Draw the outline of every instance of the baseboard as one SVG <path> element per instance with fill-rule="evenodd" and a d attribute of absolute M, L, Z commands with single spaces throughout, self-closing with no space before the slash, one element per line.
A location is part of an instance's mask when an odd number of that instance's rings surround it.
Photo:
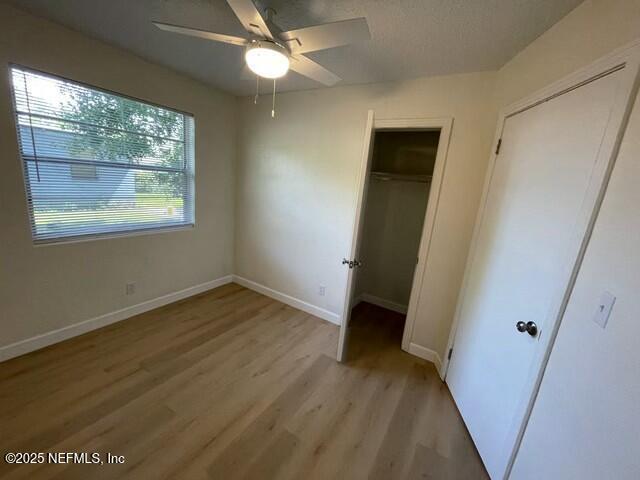
<path fill-rule="evenodd" d="M 354 303 L 355 304 L 362 302 L 366 302 L 392 311 L 406 315 L 407 314 L 408 306 L 404 305 L 375 296 L 367 293 L 362 293 L 364 294 L 359 295 Z"/>
<path fill-rule="evenodd" d="M 309 303 L 278 291 L 270 288 L 258 283 L 240 276 L 233 275 L 233 281 L 238 284 L 279 301 L 286 304 L 303 311 L 340 326 L 341 321 L 340 315 Z"/>
<path fill-rule="evenodd" d="M 434 364 L 437 370 L 440 377 L 444 381 L 441 358 L 436 351 L 427 348 L 414 343 L 410 343 L 408 351 L 410 353 Z"/>
<path fill-rule="evenodd" d="M 183 299 L 232 282 L 232 276 L 229 275 L 153 299 L 71 325 L 23 340 L 4 346 L 0 348 L 0 362 L 28 353 L 88 332 L 126 319 L 131 317 Z"/>

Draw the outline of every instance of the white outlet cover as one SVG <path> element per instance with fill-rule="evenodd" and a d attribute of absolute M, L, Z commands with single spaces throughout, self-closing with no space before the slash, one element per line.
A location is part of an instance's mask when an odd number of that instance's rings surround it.
<path fill-rule="evenodd" d="M 616 297 L 605 290 L 600 297 L 596 311 L 593 318 L 594 322 L 604 329 L 606 326 L 611 312 L 616 301 Z"/>

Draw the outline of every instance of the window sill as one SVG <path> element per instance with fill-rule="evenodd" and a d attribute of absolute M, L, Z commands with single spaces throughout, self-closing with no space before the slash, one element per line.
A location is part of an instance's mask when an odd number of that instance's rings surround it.
<path fill-rule="evenodd" d="M 79 237 L 69 237 L 57 239 L 45 240 L 37 240 L 33 241 L 33 247 L 44 247 L 80 243 L 123 238 L 158 234 L 182 231 L 195 229 L 195 224 L 189 224 L 170 227 L 162 227 L 111 233 L 77 236 Z"/>

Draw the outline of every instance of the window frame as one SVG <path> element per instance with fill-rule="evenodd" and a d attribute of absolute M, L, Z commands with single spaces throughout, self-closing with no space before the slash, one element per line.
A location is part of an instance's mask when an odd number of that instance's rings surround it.
<path fill-rule="evenodd" d="M 57 74 L 13 62 L 7 62 L 7 75 L 10 88 L 11 102 L 16 137 L 17 155 L 23 179 L 24 191 L 32 243 L 34 247 L 78 243 L 98 240 L 102 240 L 172 232 L 188 230 L 193 230 L 196 226 L 196 119 L 193 113 L 99 86 Z M 61 236 L 44 239 L 37 239 L 35 235 L 35 224 L 33 199 L 25 167 L 26 160 L 23 156 L 18 121 L 18 109 L 16 103 L 16 94 L 13 83 L 12 72 L 14 68 L 52 79 L 71 83 L 92 90 L 119 97 L 176 113 L 191 118 L 191 133 L 192 139 L 189 144 L 186 139 L 187 129 L 183 132 L 185 146 L 192 145 L 194 151 L 190 153 L 185 149 L 185 164 L 187 161 L 186 156 L 192 154 L 191 169 L 186 171 L 189 180 L 187 183 L 190 195 L 186 195 L 184 201 L 189 198 L 192 204 L 191 209 L 193 213 L 191 222 L 174 225 L 149 226 L 118 231 L 113 231 Z"/>

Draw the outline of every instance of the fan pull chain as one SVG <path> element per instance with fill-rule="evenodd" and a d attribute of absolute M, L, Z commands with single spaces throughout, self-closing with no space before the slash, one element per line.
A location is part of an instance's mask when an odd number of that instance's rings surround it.
<path fill-rule="evenodd" d="M 259 91 L 259 75 L 256 74 L 256 93 L 254 99 L 254 104 L 256 104 L 258 103 Z"/>
<path fill-rule="evenodd" d="M 275 116 L 275 104 L 276 86 L 276 80 L 274 77 L 273 84 L 273 91 L 272 108 L 271 117 L 274 118 Z"/>

